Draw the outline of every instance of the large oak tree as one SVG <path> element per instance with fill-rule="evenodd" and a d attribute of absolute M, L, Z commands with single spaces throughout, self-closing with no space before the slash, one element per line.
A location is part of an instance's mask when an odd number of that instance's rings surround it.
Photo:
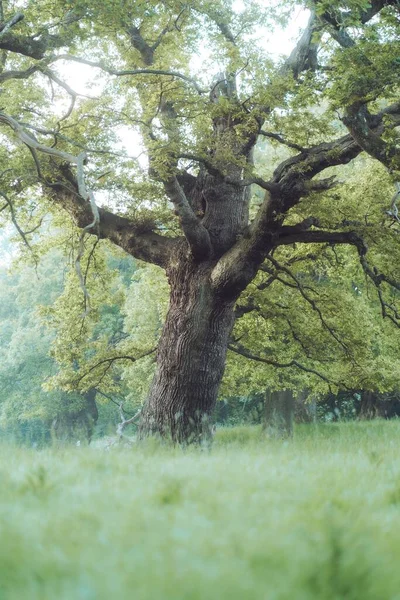
<path fill-rule="evenodd" d="M 398 325 L 399 313 L 392 290 L 399 290 L 399 267 L 384 260 L 385 252 L 396 251 L 399 219 L 397 205 L 400 162 L 396 129 L 400 123 L 399 84 L 399 8 L 397 0 L 286 3 L 281 9 L 251 0 L 238 4 L 227 0 L 162 1 L 45 1 L 0 3 L 3 105 L 0 114 L 4 169 L 1 174 L 3 203 L 27 244 L 36 226 L 20 225 L 39 218 L 40 210 L 67 210 L 82 233 L 77 266 L 87 306 L 89 301 L 79 260 L 85 235 L 92 234 L 116 244 L 132 256 L 165 269 L 170 287 L 170 304 L 157 352 L 157 369 L 141 417 L 140 434 L 162 434 L 178 442 L 199 441 L 209 434 L 208 419 L 216 402 L 239 298 L 261 270 L 271 277 L 280 270 L 280 252 L 287 264 L 299 245 L 348 245 L 354 248 L 365 274 L 378 291 L 382 314 Z M 348 218 L 345 193 L 333 175 L 364 152 L 382 165 L 382 193 L 375 201 L 381 208 L 370 217 Z M 308 23 L 287 59 L 272 60 L 265 40 L 274 23 L 286 24 L 301 8 L 309 11 Z M 85 65 L 90 80 L 100 74 L 91 97 L 81 96 L 66 79 L 69 65 Z M 256 146 L 261 138 L 284 147 L 287 153 L 272 173 Z M 370 261 L 367 245 L 380 247 Z M 319 217 L 319 201 L 325 208 L 325 218 Z M 386 195 L 390 181 L 394 191 Z M 268 293 L 266 282 L 258 284 Z"/>

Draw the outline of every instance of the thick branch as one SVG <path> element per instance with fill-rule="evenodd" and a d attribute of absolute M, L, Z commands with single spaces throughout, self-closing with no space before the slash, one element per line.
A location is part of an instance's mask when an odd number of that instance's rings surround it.
<path fill-rule="evenodd" d="M 4 82 L 11 79 L 27 79 L 32 75 L 40 69 L 39 65 L 34 65 L 23 71 L 18 71 L 14 70 L 10 71 L 6 71 L 0 74 L 0 83 Z"/>
<path fill-rule="evenodd" d="M 315 70 L 317 67 L 317 44 L 313 41 L 313 37 L 316 31 L 316 18 L 314 13 L 312 11 L 308 24 L 295 48 L 290 55 L 284 64 L 283 71 L 290 70 L 293 74 L 294 78 L 297 79 L 300 73 L 305 70 Z"/>
<path fill-rule="evenodd" d="M 21 140 L 25 143 L 34 154 L 35 160 L 37 151 L 63 160 L 60 170 L 67 182 L 44 182 L 52 191 L 52 198 L 70 213 L 78 227 L 82 228 L 86 232 L 98 234 L 102 238 L 106 238 L 112 241 L 137 258 L 162 266 L 166 265 L 174 240 L 164 237 L 152 232 L 145 232 L 130 219 L 116 215 L 104 209 L 97 209 L 92 192 L 86 188 L 83 177 L 83 163 L 86 158 L 85 152 L 75 156 L 48 146 L 41 144 L 32 136 L 13 118 L 0 112 L 0 121 L 10 126 Z M 77 164 L 77 178 L 71 171 L 69 164 Z"/>
<path fill-rule="evenodd" d="M 221 258 L 212 275 L 214 285 L 233 297 L 240 294 L 252 279 L 266 256 L 277 245 L 297 241 L 293 236 L 290 242 L 287 235 L 282 236 L 282 230 L 287 234 L 282 225 L 287 211 L 293 206 L 297 204 L 302 196 L 308 195 L 313 188 L 317 190 L 326 189 L 332 186 L 334 182 L 330 178 L 321 182 L 309 182 L 313 177 L 328 167 L 348 163 L 362 151 L 350 134 L 333 141 L 315 146 L 285 161 L 275 170 L 273 178 L 268 182 L 252 179 L 266 190 L 264 201 L 256 217 L 245 236 Z M 335 243 L 348 243 L 349 233 L 345 233 L 346 241 L 335 231 Z M 328 241 L 325 232 L 321 232 L 320 242 Z M 310 241 L 317 241 L 315 234 Z M 300 235 L 292 230 L 292 235 Z M 382 116 L 377 121 L 381 122 Z"/>
<path fill-rule="evenodd" d="M 0 37 L 0 49 L 6 50 L 36 59 L 43 59 L 48 48 L 48 44 L 46 38 L 39 39 L 35 39 L 28 37 L 16 35 L 9 31 Z"/>
<path fill-rule="evenodd" d="M 12 117 L 0 111 L 0 122 L 5 123 L 11 127 L 17 135 L 21 141 L 29 147 L 37 151 L 59 158 L 68 163 L 77 165 L 79 161 L 78 157 L 66 152 L 60 151 L 56 149 L 39 143 L 33 136 L 26 132 L 22 126 Z"/>
<path fill-rule="evenodd" d="M 108 239 L 136 258 L 163 267 L 167 265 L 171 252 L 177 243 L 175 239 L 164 237 L 152 231 L 146 231 L 141 224 L 137 224 L 133 219 L 115 214 L 103 208 L 99 208 L 99 214 L 100 218 L 98 234 L 101 239 Z M 93 221 L 93 216 L 88 202 L 83 201 L 77 189 L 77 185 L 70 170 L 65 166 L 62 171 L 69 181 L 69 185 L 63 181 L 50 184 L 52 200 L 68 211 L 78 228 L 84 228 Z M 96 233 L 93 229 L 91 232 Z"/>
<path fill-rule="evenodd" d="M 326 22 L 330 27 L 330 35 L 344 48 L 348 48 L 354 46 L 355 42 L 350 36 L 346 29 L 346 17 L 349 14 L 343 16 L 333 5 L 329 9 L 320 14 L 319 18 L 321 22 Z M 388 6 L 398 6 L 398 0 L 373 0 L 369 3 L 369 7 L 365 9 L 359 9 L 357 12 L 357 17 L 361 25 L 368 22 L 384 8 Z M 315 0 L 316 5 L 320 4 L 319 0 Z M 352 12 L 352 17 L 354 17 L 355 8 Z"/>

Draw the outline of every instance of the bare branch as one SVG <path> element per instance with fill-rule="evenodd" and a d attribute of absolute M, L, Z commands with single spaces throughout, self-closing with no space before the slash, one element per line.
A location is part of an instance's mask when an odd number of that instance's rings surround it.
<path fill-rule="evenodd" d="M 142 412 L 142 408 L 135 413 L 136 414 L 128 419 L 125 419 L 123 408 L 123 403 L 122 401 L 119 405 L 119 409 L 121 420 L 121 421 L 117 426 L 117 434 L 120 440 L 124 437 L 123 432 L 126 427 L 130 424 L 134 423 L 140 416 Z"/>
<path fill-rule="evenodd" d="M 119 402 L 118 402 L 108 394 L 102 391 L 97 388 L 91 388 L 93 389 L 99 394 L 101 395 L 117 406 L 119 407 L 121 405 L 121 401 Z M 135 416 L 136 413 L 132 413 L 123 408 L 123 413 L 129 416 Z"/>

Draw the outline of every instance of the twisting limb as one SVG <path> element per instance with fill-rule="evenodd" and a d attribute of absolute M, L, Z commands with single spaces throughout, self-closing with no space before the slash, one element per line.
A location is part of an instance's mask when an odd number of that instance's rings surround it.
<path fill-rule="evenodd" d="M 266 266 L 267 265 L 262 265 L 260 269 L 262 271 L 273 274 L 274 280 L 278 281 L 287 287 L 294 289 L 299 289 L 299 283 L 303 290 L 308 290 L 313 292 L 314 294 L 319 295 L 319 292 L 310 286 L 304 285 L 299 282 L 292 283 L 286 280 L 278 275 L 279 270 L 275 270 Z M 262 287 L 258 286 L 259 289 L 263 289 Z M 292 276 L 293 278 L 293 273 Z"/>
<path fill-rule="evenodd" d="M 301 348 L 305 356 L 310 360 L 316 360 L 316 359 L 320 362 L 330 362 L 327 360 L 323 360 L 319 351 L 316 352 L 313 347 L 308 347 L 304 342 L 296 331 L 289 317 L 286 316 L 285 319 L 289 327 L 291 335 L 295 342 L 297 342 Z M 312 350 L 317 354 L 317 356 L 312 356 Z"/>
<path fill-rule="evenodd" d="M 272 359 L 255 355 L 242 346 L 236 346 L 229 343 L 228 347 L 231 351 L 244 357 L 254 361 L 259 362 L 278 368 L 295 368 L 314 375 L 326 382 L 334 385 L 338 387 L 347 387 L 331 379 L 314 369 L 305 366 L 293 359 L 287 362 L 282 362 Z"/>
<path fill-rule="evenodd" d="M 329 8 L 319 15 L 319 19 L 322 23 L 324 21 L 330 25 L 330 33 L 333 38 L 338 43 L 344 48 L 349 48 L 355 46 L 355 41 L 351 38 L 344 25 L 343 21 L 343 17 L 337 9 L 336 11 L 333 3 Z M 364 24 L 368 22 L 386 6 L 394 6 L 398 5 L 398 0 L 371 0 L 368 7 L 366 8 L 353 9 L 353 13 L 357 10 L 357 16 L 361 24 Z M 314 0 L 315 5 L 320 4 L 320 0 Z M 345 15 L 349 17 L 349 12 Z"/>
<path fill-rule="evenodd" d="M 63 89 L 67 92 L 71 99 L 70 104 L 66 112 L 59 120 L 57 126 L 60 127 L 61 122 L 66 120 L 71 114 L 74 108 L 78 96 L 89 97 L 85 95 L 76 93 L 68 84 L 63 81 L 50 69 L 46 66 L 47 67 L 41 67 L 40 71 L 49 78 L 50 82 L 53 82 Z"/>
<path fill-rule="evenodd" d="M 326 143 L 319 144 L 284 161 L 275 171 L 272 179 L 262 185 L 266 190 L 264 200 L 254 220 L 248 229 L 245 236 L 240 240 L 222 257 L 212 273 L 212 283 L 226 294 L 235 296 L 243 290 L 252 279 L 259 266 L 274 247 L 286 243 L 293 243 L 296 239 L 289 240 L 289 230 L 282 225 L 287 211 L 298 203 L 302 197 L 310 193 L 310 181 L 318 174 L 329 167 L 348 163 L 363 151 L 350 134 Z M 348 239 L 350 234 L 346 233 L 345 240 L 335 232 L 335 239 L 326 239 L 326 233 L 313 231 L 296 233 L 296 229 L 289 229 L 293 236 L 300 236 L 302 241 L 317 241 L 316 237 L 321 234 L 321 242 L 354 243 Z M 381 125 L 384 114 L 377 116 L 377 123 Z M 303 239 L 308 235 L 311 239 Z M 322 188 L 326 189 L 325 181 Z"/>
<path fill-rule="evenodd" d="M 41 169 L 39 160 L 35 149 L 29 146 L 28 145 L 28 150 L 29 150 L 32 156 L 33 160 L 34 161 L 38 177 L 39 181 L 43 179 Z"/>
<path fill-rule="evenodd" d="M 312 11 L 307 26 L 304 31 L 296 46 L 284 64 L 282 70 L 283 72 L 287 71 L 291 71 L 295 79 L 298 79 L 300 73 L 306 70 L 315 70 L 317 67 L 317 52 L 318 46 L 314 40 L 315 33 L 317 30 L 317 21 L 314 11 Z"/>
<path fill-rule="evenodd" d="M 247 187 L 254 184 L 265 190 L 270 191 L 275 189 L 274 185 L 267 181 L 259 177 L 252 177 L 247 179 L 237 180 L 228 176 L 224 178 L 227 183 L 231 183 L 240 187 Z"/>
<path fill-rule="evenodd" d="M 86 285 L 87 279 L 90 267 L 90 264 L 93 257 L 98 244 L 101 238 L 97 237 L 89 253 L 85 271 L 84 276 L 84 282 L 86 287 Z"/>
<path fill-rule="evenodd" d="M 400 316 L 398 312 L 394 306 L 389 304 L 384 300 L 381 288 L 379 285 L 377 288 L 378 297 L 380 302 L 381 308 L 381 313 L 383 318 L 387 318 L 398 328 L 400 328 Z M 387 308 L 388 309 L 392 312 L 388 312 Z"/>
<path fill-rule="evenodd" d="M 103 150 L 89 147 L 79 142 L 55 129 L 46 129 L 42 127 L 38 127 L 26 122 L 20 122 L 20 125 L 25 128 L 36 132 L 39 134 L 46 136 L 52 136 L 53 138 L 62 140 L 73 146 L 78 148 L 88 154 L 106 155 L 124 158 L 134 161 L 138 161 L 143 152 L 136 156 L 129 155 L 125 152 L 121 152 L 108 150 Z M 68 117 L 64 116 L 58 121 L 57 125 Z M 1 75 L 0 80 L 1 82 Z"/>
<path fill-rule="evenodd" d="M 14 70 L 2 72 L 0 75 L 0 83 L 4 82 L 11 79 L 27 79 L 41 68 L 37 65 L 33 65 L 24 71 L 20 71 Z"/>
<path fill-rule="evenodd" d="M 280 271 L 266 268 L 264 265 L 260 269 L 265 272 L 270 276 L 267 279 L 256 286 L 258 291 L 263 291 L 267 289 L 277 280 L 288 287 L 297 288 L 297 284 L 292 284 L 278 276 Z M 259 307 L 255 302 L 254 296 L 250 295 L 244 304 L 237 304 L 235 308 L 235 318 L 236 320 L 253 311 L 257 311 L 261 315 Z M 287 265 L 289 265 L 306 260 L 316 260 L 318 254 L 312 253 L 307 253 L 307 255 L 301 256 L 295 256 L 287 261 Z M 302 285 L 304 289 L 309 289 L 318 295 L 318 292 L 311 287 Z"/>
<path fill-rule="evenodd" d="M 301 231 L 300 232 L 296 226 L 284 226 L 274 242 L 274 248 L 283 245 L 291 245 L 294 243 L 319 243 L 317 244 L 326 243 L 330 245 L 342 244 L 346 244 L 363 247 L 364 243 L 361 237 L 354 231 L 323 231 L 319 230 Z"/>
<path fill-rule="evenodd" d="M 387 167 L 391 171 L 394 165 L 393 161 L 397 158 L 400 166 L 399 151 L 392 145 L 383 140 L 381 136 L 382 131 L 375 132 L 372 127 L 373 123 L 373 118 L 368 111 L 366 105 L 360 102 L 356 102 L 346 108 L 345 115 L 342 120 L 360 147 L 371 156 L 379 161 Z"/>

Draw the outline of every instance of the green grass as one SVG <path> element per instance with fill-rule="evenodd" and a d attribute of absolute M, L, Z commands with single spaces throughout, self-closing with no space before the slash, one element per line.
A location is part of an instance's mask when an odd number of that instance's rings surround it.
<path fill-rule="evenodd" d="M 149 443 L 147 447 L 106 451 L 82 448 L 36 451 L 3 446 L 0 450 L 0 600 L 259 600 L 400 600 L 400 421 L 298 427 L 293 442 L 264 441 L 258 428 L 240 428 L 218 431 L 212 452 L 161 448 Z"/>

